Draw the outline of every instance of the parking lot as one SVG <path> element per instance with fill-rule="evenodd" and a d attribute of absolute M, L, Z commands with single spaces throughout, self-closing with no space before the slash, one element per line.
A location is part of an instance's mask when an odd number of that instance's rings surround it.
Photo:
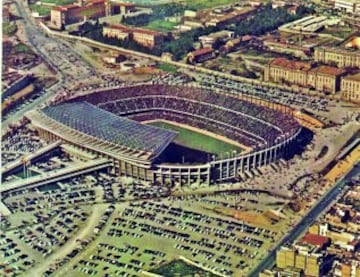
<path fill-rule="evenodd" d="M 139 276 L 142 270 L 151 270 L 181 255 L 207 268 L 226 276 L 241 276 L 251 269 L 281 233 L 278 232 L 278 228 L 284 228 L 284 222 L 269 228 L 257 227 L 217 213 L 213 209 L 217 207 L 223 207 L 240 210 L 251 208 L 251 202 L 243 206 L 235 203 L 262 196 L 253 193 L 225 193 L 214 196 L 206 195 L 199 197 L 168 197 L 163 200 L 149 201 L 142 201 L 126 204 L 115 204 L 116 209 L 106 223 L 103 231 L 99 232 L 96 240 L 89 244 L 87 249 L 80 253 L 72 260 L 65 264 L 61 271 L 55 273 L 55 277 L 65 273 L 71 276 L 82 276 L 102 274 L 126 276 Z M 258 205 L 266 210 L 266 205 Z"/>
<path fill-rule="evenodd" d="M 34 152 L 45 145 L 45 142 L 40 139 L 35 132 L 24 126 L 19 128 L 15 128 L 6 135 L 2 137 L 1 152 L 1 162 L 3 166 L 9 163 L 18 159 L 22 156 L 26 154 Z"/>
<path fill-rule="evenodd" d="M 220 77 L 210 76 L 201 75 L 198 81 L 202 85 L 209 86 L 213 88 L 217 88 L 227 90 L 229 90 L 240 93 L 247 94 L 274 101 L 287 105 L 298 106 L 316 111 L 328 111 L 328 104 L 333 101 L 322 98 L 320 98 L 308 95 L 298 94 L 288 91 L 281 90 L 277 88 L 266 88 L 259 86 L 238 82 L 226 79 Z"/>

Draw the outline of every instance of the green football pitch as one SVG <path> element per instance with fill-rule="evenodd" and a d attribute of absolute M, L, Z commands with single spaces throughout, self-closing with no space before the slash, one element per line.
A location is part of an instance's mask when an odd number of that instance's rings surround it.
<path fill-rule="evenodd" d="M 159 121 L 150 123 L 148 125 L 156 126 L 165 129 L 172 130 L 178 132 L 178 135 L 175 137 L 174 142 L 192 149 L 195 149 L 210 153 L 217 155 L 221 154 L 225 157 L 226 153 L 231 153 L 235 150 L 237 154 L 243 151 L 243 149 L 235 145 L 230 144 L 221 140 L 214 138 L 198 132 L 194 131 L 175 125 L 164 122 Z"/>

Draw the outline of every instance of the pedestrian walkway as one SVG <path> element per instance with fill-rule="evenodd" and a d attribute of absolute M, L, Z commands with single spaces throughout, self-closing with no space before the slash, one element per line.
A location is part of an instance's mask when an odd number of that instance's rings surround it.
<path fill-rule="evenodd" d="M 7 216 L 11 214 L 11 212 L 7 207 L 1 200 L 0 203 L 0 216 Z"/>

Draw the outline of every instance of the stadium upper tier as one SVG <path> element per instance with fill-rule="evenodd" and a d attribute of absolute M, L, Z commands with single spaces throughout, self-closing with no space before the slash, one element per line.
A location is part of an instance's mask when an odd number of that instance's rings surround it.
<path fill-rule="evenodd" d="M 126 116 L 139 121 L 143 121 L 157 119 L 164 119 L 171 120 L 219 134 L 251 147 L 265 146 L 269 146 L 285 139 L 295 133 L 299 128 L 297 121 L 290 115 L 267 107 L 261 106 L 230 96 L 193 88 L 163 85 L 143 85 L 137 86 L 97 92 L 75 98 L 70 101 L 87 101 L 119 116 Z"/>
<path fill-rule="evenodd" d="M 66 126 L 79 132 L 103 141 L 134 150 L 147 152 L 152 154 L 156 154 L 160 152 L 173 140 L 177 133 L 173 131 L 165 130 L 157 127 L 140 124 L 125 117 L 120 117 L 86 102 L 76 102 L 72 103 L 64 103 L 54 106 L 50 106 L 43 109 L 42 113 L 54 120 Z"/>

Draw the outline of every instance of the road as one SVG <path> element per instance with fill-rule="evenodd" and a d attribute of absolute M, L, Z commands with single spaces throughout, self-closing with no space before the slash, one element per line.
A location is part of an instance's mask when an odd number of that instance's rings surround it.
<path fill-rule="evenodd" d="M 54 95 L 56 90 L 61 86 L 62 82 L 62 76 L 58 72 L 57 76 L 60 81 L 53 85 L 52 88 L 45 92 L 44 94 L 37 98 L 31 103 L 27 105 L 11 116 L 6 119 L 2 121 L 2 135 L 5 132 L 9 124 L 17 121 L 23 117 L 26 112 L 31 110 L 45 102 L 49 99 Z M 27 39 L 28 44 L 32 47 L 33 51 L 39 55 L 43 58 L 47 56 L 40 51 L 40 50 L 32 37 L 35 32 L 39 37 L 43 33 L 36 31 L 36 27 L 25 11 L 24 13 L 24 7 L 22 1 L 15 1 L 14 3 L 19 16 L 23 18 L 23 21 L 20 21 L 17 23 L 23 25 L 24 34 Z M 47 61 L 48 63 L 48 59 L 44 59 Z"/>
<path fill-rule="evenodd" d="M 53 97 L 60 91 L 67 87 L 71 87 L 74 83 L 78 81 L 75 77 L 79 77 L 79 79 L 90 77 L 94 74 L 95 70 L 82 60 L 82 58 L 73 51 L 68 45 L 57 38 L 49 37 L 43 33 L 41 29 L 36 25 L 30 15 L 30 12 L 23 2 L 25 1 L 17 0 L 14 2 L 18 15 L 23 19 L 18 21 L 18 23 L 23 31 L 26 42 L 33 50 L 38 55 L 53 69 L 57 72 L 56 76 L 58 80 L 52 87 L 47 89 L 41 96 L 37 98 L 31 103 L 22 107 L 21 109 L 2 121 L 2 135 L 5 132 L 9 124 L 16 122 L 23 117 L 26 112 L 34 109 L 47 101 Z M 77 61 L 72 63 L 68 58 L 71 54 Z M 67 62 L 69 64 L 67 68 L 62 68 L 62 65 Z M 56 49 L 56 51 L 49 51 L 49 49 Z M 76 74 L 79 76 L 74 76 Z"/>
<path fill-rule="evenodd" d="M 330 190 L 327 193 L 324 197 L 320 199 L 314 207 L 308 212 L 306 216 L 302 218 L 292 230 L 291 232 L 284 237 L 270 253 L 248 276 L 257 277 L 263 270 L 271 267 L 275 262 L 276 256 L 276 252 L 283 244 L 291 243 L 297 239 L 318 217 L 333 201 L 341 192 L 345 186 L 347 181 L 356 176 L 360 175 L 360 166 L 355 166 L 351 172 L 347 174 L 345 178 L 337 182 L 335 186 Z"/>

